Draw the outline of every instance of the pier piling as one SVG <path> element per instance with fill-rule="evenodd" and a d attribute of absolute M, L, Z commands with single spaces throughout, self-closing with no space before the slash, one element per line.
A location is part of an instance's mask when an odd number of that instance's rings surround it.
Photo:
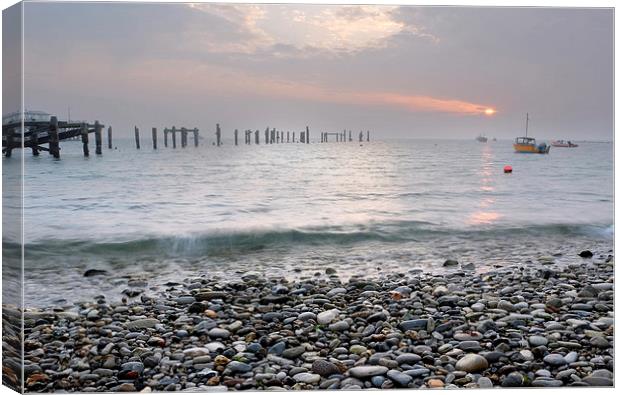
<path fill-rule="evenodd" d="M 164 147 L 168 148 L 168 132 L 169 132 L 167 128 L 164 128 Z"/>
<path fill-rule="evenodd" d="M 5 155 L 7 158 L 11 157 L 12 153 L 14 136 L 14 131 L 12 130 L 11 129 L 7 135 L 6 142 Z"/>
<path fill-rule="evenodd" d="M 89 140 L 88 135 L 88 129 L 86 124 L 82 122 L 81 129 L 81 139 L 83 146 L 83 153 L 84 157 L 88 157 L 89 155 L 89 149 L 88 144 Z"/>
<path fill-rule="evenodd" d="M 216 125 L 216 143 L 218 147 L 220 146 L 221 142 L 221 131 L 219 123 L 217 124 Z"/>
<path fill-rule="evenodd" d="M 173 125 L 171 132 L 172 134 L 172 139 L 173 149 L 176 149 L 177 146 L 176 141 L 176 129 Z"/>
<path fill-rule="evenodd" d="M 58 131 L 58 120 L 56 116 L 52 116 L 50 120 L 49 144 L 49 151 L 51 155 L 55 158 L 59 158 L 60 156 L 59 138 Z"/>
<path fill-rule="evenodd" d="M 367 131 L 367 137 L 366 141 L 369 142 L 369 131 Z"/>
<path fill-rule="evenodd" d="M 135 131 L 134 129 L 135 134 L 135 138 L 136 148 L 139 149 L 140 149 L 140 145 L 139 130 L 137 126 L 135 126 Z"/>
<path fill-rule="evenodd" d="M 309 128 L 310 127 L 306 126 L 306 143 L 309 144 L 310 139 L 310 135 Z"/>
<path fill-rule="evenodd" d="M 32 152 L 33 156 L 39 156 L 38 137 L 38 132 L 36 131 L 35 130 L 32 134 L 32 143 L 33 141 Z"/>
<path fill-rule="evenodd" d="M 96 155 L 102 155 L 102 130 L 103 126 L 100 124 L 98 120 L 96 120 L 95 123 L 95 149 Z"/>
<path fill-rule="evenodd" d="M 195 127 L 192 131 L 194 136 L 194 146 L 197 147 L 198 147 L 199 143 L 199 130 L 196 128 Z"/>
<path fill-rule="evenodd" d="M 157 148 L 157 128 L 153 127 L 152 130 L 152 135 L 153 149 L 156 150 Z"/>
<path fill-rule="evenodd" d="M 238 144 L 238 129 L 235 129 L 234 132 L 234 143 L 236 147 Z M 247 130 L 246 133 L 245 144 L 247 144 Z"/>
<path fill-rule="evenodd" d="M 111 149 L 112 149 L 112 128 L 110 125 L 108 128 L 108 148 Z"/>

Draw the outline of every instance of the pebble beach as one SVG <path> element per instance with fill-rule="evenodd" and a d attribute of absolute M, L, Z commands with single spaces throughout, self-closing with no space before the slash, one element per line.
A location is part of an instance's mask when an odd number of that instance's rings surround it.
<path fill-rule="evenodd" d="M 341 281 L 336 267 L 328 267 L 310 277 L 296 280 L 252 274 L 227 282 L 212 282 L 205 276 L 167 283 L 152 296 L 139 291 L 149 284 L 135 284 L 136 293 L 127 293 L 120 302 L 108 302 L 103 294 L 72 309 L 52 308 L 27 309 L 25 313 L 25 388 L 33 392 L 286 390 L 341 389 L 537 387 L 582 386 L 612 386 L 613 382 L 613 251 L 573 251 L 569 265 L 556 265 L 552 259 L 477 272 L 453 259 L 443 263 L 450 270 L 441 275 L 417 270 L 370 279 L 357 275 Z M 10 326 L 18 311 L 4 305 L 5 348 L 20 345 Z M 4 381 L 10 383 L 19 370 L 19 360 L 7 359 L 4 364 Z M 89 277 L 106 273 L 90 272 Z"/>

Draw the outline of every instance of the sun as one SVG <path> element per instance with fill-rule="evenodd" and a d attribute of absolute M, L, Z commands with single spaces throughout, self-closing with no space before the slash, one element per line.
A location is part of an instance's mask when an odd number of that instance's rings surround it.
<path fill-rule="evenodd" d="M 491 115 L 495 114 L 496 110 L 492 108 L 486 108 L 484 111 L 485 114 L 490 116 Z"/>

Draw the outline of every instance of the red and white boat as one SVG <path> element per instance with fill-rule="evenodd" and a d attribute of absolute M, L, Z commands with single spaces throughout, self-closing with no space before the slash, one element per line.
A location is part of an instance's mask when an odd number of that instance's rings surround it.
<path fill-rule="evenodd" d="M 571 148 L 578 147 L 578 145 L 571 142 L 571 141 L 558 140 L 550 142 L 552 143 L 550 144 L 555 147 L 560 147 Z"/>

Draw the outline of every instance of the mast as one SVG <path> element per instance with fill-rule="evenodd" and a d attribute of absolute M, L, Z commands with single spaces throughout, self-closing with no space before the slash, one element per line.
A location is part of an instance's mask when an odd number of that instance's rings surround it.
<path fill-rule="evenodd" d="M 526 113 L 526 135 L 524 136 L 528 137 L 528 131 L 529 117 L 529 113 Z"/>

